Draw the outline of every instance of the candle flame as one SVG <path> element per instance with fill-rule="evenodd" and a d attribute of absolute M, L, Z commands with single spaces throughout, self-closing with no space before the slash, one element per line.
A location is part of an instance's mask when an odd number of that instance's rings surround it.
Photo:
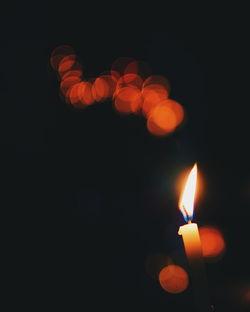
<path fill-rule="evenodd" d="M 196 189 L 197 171 L 197 164 L 195 163 L 191 171 L 190 172 L 188 177 L 182 194 L 180 198 L 179 205 L 179 207 L 181 211 L 186 222 L 191 222 L 192 218 L 193 220 L 193 215 L 194 201 Z"/>

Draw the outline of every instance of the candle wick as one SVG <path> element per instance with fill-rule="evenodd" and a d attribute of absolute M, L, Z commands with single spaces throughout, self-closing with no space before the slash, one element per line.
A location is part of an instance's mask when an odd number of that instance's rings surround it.
<path fill-rule="evenodd" d="M 192 223 L 189 215 L 184 205 L 182 205 L 182 207 L 185 213 L 188 220 L 188 224 Z"/>

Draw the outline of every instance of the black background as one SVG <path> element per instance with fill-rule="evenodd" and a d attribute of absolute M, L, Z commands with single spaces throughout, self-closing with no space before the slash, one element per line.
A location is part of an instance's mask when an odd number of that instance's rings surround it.
<path fill-rule="evenodd" d="M 197 161 L 204 180 L 205 189 L 197 207 L 195 219 L 200 225 L 215 225 L 223 232 L 227 248 L 224 256 L 219 262 L 206 264 L 211 298 L 217 311 L 247 311 L 247 305 L 242 298 L 249 284 L 248 226 L 250 201 L 249 158 L 249 105 L 247 31 L 243 9 L 214 7 L 192 8 L 173 9 L 154 0 L 154 4 L 147 2 L 136 7 L 125 2 L 114 12 L 114 7 L 86 6 L 82 8 L 69 4 L 53 8 L 27 7 L 26 14 L 19 14 L 18 7 L 13 11 L 2 49 L 5 55 L 2 66 L 6 71 L 4 78 L 7 108 L 11 108 L 11 122 L 3 122 L 6 135 L 3 146 L 7 156 L 7 180 L 11 186 L 7 208 L 11 213 L 13 222 L 21 227 L 19 234 L 25 233 L 25 240 L 14 235 L 18 251 L 12 262 L 18 275 L 24 274 L 17 287 L 20 293 L 24 283 L 32 287 L 33 306 L 38 307 L 48 298 L 53 300 L 55 307 L 69 303 L 72 311 L 80 310 L 95 311 L 100 308 L 131 311 L 147 309 L 158 311 L 194 311 L 191 288 L 178 295 L 167 294 L 145 271 L 146 257 L 159 252 L 172 256 L 177 264 L 186 266 L 181 237 L 177 235 L 178 227 L 184 222 L 177 208 L 178 195 L 175 188 L 178 175 Z M 54 47 L 63 44 L 71 45 L 84 64 L 85 78 L 91 78 L 108 69 L 119 56 L 129 56 L 149 63 L 153 74 L 165 75 L 171 83 L 171 97 L 182 104 L 186 112 L 185 122 L 175 133 L 165 138 L 154 137 L 147 131 L 145 118 L 139 116 L 121 115 L 115 111 L 110 101 L 93 105 L 84 110 L 75 110 L 58 98 L 58 78 L 48 62 Z M 26 295 L 21 295 L 23 301 L 29 300 Z"/>

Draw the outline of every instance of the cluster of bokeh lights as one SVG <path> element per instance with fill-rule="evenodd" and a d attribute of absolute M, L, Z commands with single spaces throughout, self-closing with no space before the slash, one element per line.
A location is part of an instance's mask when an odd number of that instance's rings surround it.
<path fill-rule="evenodd" d="M 153 135 L 164 136 L 173 132 L 184 120 L 184 110 L 181 104 L 174 100 L 169 98 L 170 92 L 170 86 L 168 81 L 164 76 L 150 74 L 146 64 L 128 57 L 120 57 L 112 64 L 111 69 L 102 73 L 96 78 L 86 79 L 81 61 L 71 46 L 64 45 L 55 48 L 51 53 L 50 63 L 53 69 L 57 71 L 60 84 L 60 94 L 65 101 L 77 109 L 82 109 L 99 102 L 111 99 L 115 109 L 120 113 L 142 115 L 146 118 L 148 131 Z M 187 289 L 189 282 L 188 274 L 183 267 L 175 264 L 162 254 L 157 254 L 148 258 L 146 265 L 146 269 L 147 273 L 158 280 L 162 288 L 169 293 L 176 294 L 180 293 Z M 225 242 L 222 234 L 219 229 L 211 226 L 204 226 L 199 229 L 202 246 L 203 257 L 207 260 L 217 261 L 223 254 L 225 250 Z"/>
<path fill-rule="evenodd" d="M 170 91 L 169 82 L 165 77 L 158 75 L 150 75 L 148 71 L 145 63 L 133 59 L 129 57 L 120 57 L 112 64 L 111 69 L 101 74 L 96 78 L 86 79 L 83 70 L 81 62 L 71 46 L 64 45 L 55 48 L 52 52 L 50 60 L 51 66 L 58 72 L 58 76 L 60 83 L 60 94 L 66 102 L 78 109 L 82 109 L 97 102 L 101 102 L 106 100 L 111 99 L 116 110 L 121 113 L 126 114 L 142 114 L 147 120 L 147 128 L 152 135 L 163 136 L 173 132 L 183 121 L 184 117 L 184 110 L 181 104 L 174 100 L 169 98 Z"/>

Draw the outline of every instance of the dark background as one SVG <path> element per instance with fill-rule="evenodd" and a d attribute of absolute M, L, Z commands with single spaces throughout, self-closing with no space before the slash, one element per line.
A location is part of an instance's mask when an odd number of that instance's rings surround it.
<path fill-rule="evenodd" d="M 117 13 L 107 15 L 101 8 L 88 10 L 66 7 L 62 11 L 46 8 L 29 7 L 26 12 L 32 12 L 27 20 L 15 10 L 2 49 L 5 55 L 2 66 L 6 71 L 3 93 L 15 109 L 10 122 L 3 122 L 6 135 L 3 145 L 7 156 L 6 171 L 14 174 L 9 180 L 11 188 L 7 207 L 16 223 L 23 222 L 19 233 L 25 233 L 26 240 L 15 237 L 18 253 L 12 260 L 18 276 L 21 271 L 24 276 L 18 283 L 20 293 L 24 282 L 31 286 L 34 300 L 34 307 L 39 306 L 48 298 L 52 299 L 56 307 L 67 303 L 78 306 L 79 310 L 96 311 L 100 305 L 104 309 L 126 310 L 183 311 L 194 311 L 191 287 L 179 295 L 172 295 L 162 290 L 158 282 L 148 275 L 145 269 L 146 259 L 154 253 L 164 253 L 174 258 L 175 262 L 187 267 L 181 239 L 176 233 L 183 220 L 177 208 L 178 196 L 175 187 L 178 175 L 197 161 L 206 188 L 197 206 L 195 220 L 201 225 L 215 225 L 223 232 L 227 248 L 221 261 L 206 264 L 211 298 L 217 311 L 247 311 L 250 304 L 243 301 L 244 292 L 250 289 L 248 228 L 250 200 L 249 129 L 249 105 L 247 32 L 243 12 L 214 8 L 201 8 L 199 15 L 191 9 L 192 15 L 183 8 L 173 14 L 157 1 L 136 7 L 127 4 Z M 171 83 L 171 97 L 182 104 L 186 112 L 185 122 L 176 132 L 165 138 L 154 137 L 146 130 L 146 120 L 141 116 L 121 115 L 115 111 L 110 101 L 93 105 L 82 111 L 71 108 L 58 97 L 58 78 L 48 62 L 54 47 L 63 44 L 71 45 L 83 62 L 85 77 L 91 78 L 110 68 L 112 63 L 120 56 L 129 56 L 149 63 L 153 74 L 165 75 Z"/>

